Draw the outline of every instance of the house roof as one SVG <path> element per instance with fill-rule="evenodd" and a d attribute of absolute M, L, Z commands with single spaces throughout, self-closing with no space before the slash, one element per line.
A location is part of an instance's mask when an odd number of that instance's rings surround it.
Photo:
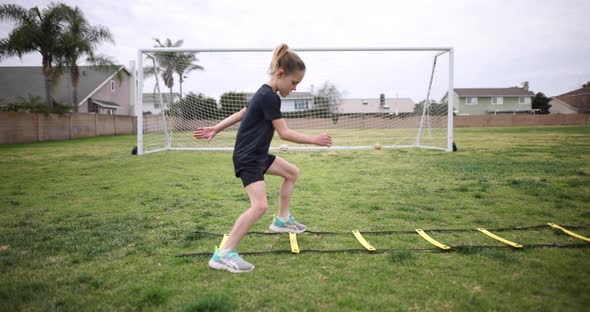
<path fill-rule="evenodd" d="M 457 95 L 461 97 L 470 96 L 532 96 L 536 95 L 532 92 L 518 87 L 513 87 L 509 88 L 455 88 L 454 91 Z"/>
<path fill-rule="evenodd" d="M 101 107 L 106 108 L 114 108 L 116 109 L 120 107 L 120 105 L 116 103 L 108 101 L 92 99 L 94 100 L 91 101 Z"/>
<path fill-rule="evenodd" d="M 590 87 L 584 87 L 586 88 L 581 88 L 570 92 L 559 95 L 553 98 L 565 103 L 574 108 L 580 113 L 590 113 Z"/>
<path fill-rule="evenodd" d="M 42 73 L 42 67 L 38 66 L 22 66 L 18 67 L 0 67 L 0 100 L 6 101 L 14 99 L 18 97 L 38 96 L 45 100 L 45 79 Z M 100 71 L 96 67 L 88 66 L 80 66 L 80 80 L 78 88 L 78 99 L 81 101 L 91 95 L 96 89 L 99 86 L 115 73 L 115 71 Z M 68 103 L 72 103 L 72 87 L 68 75 L 65 75 L 54 81 L 53 92 L 53 97 L 57 102 Z M 118 70 L 122 70 L 129 75 L 132 75 L 121 65 Z"/>

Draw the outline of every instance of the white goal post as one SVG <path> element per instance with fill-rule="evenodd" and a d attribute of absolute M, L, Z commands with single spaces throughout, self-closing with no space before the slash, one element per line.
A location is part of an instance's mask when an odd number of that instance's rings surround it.
<path fill-rule="evenodd" d="M 317 150 L 411 148 L 415 147 L 448 151 L 453 150 L 453 83 L 454 51 L 452 47 L 392 47 L 388 48 L 292 48 L 306 64 L 306 75 L 295 91 L 286 97 L 281 97 L 281 111 L 289 127 L 306 134 L 331 133 L 334 144 L 331 148 L 292 144 L 281 150 Z M 239 123 L 218 134 L 211 142 L 195 139 L 192 135 L 197 128 L 212 126 L 245 106 L 259 87 L 269 79 L 268 72 L 273 49 L 215 49 L 147 48 L 138 50 L 135 77 L 135 104 L 137 116 L 137 151 L 138 155 L 168 150 L 232 151 Z M 280 147 L 291 143 L 282 141 L 275 135 L 270 150 L 281 151 Z"/>

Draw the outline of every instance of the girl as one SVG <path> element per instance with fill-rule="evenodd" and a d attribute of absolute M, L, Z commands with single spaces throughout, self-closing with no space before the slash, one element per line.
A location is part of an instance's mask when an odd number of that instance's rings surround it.
<path fill-rule="evenodd" d="M 306 226 L 296 221 L 290 213 L 289 203 L 299 172 L 297 167 L 283 159 L 267 153 L 276 129 L 281 139 L 295 143 L 312 144 L 323 146 L 331 146 L 332 142 L 330 135 L 326 133 L 315 136 L 309 136 L 288 128 L 280 110 L 281 102 L 277 92 L 284 98 L 294 91 L 305 75 L 305 65 L 297 54 L 289 50 L 287 44 L 281 44 L 274 50 L 270 68 L 270 80 L 259 88 L 246 107 L 228 117 L 213 127 L 198 128 L 193 134 L 194 138 L 212 140 L 217 133 L 238 122 L 242 121 L 238 130 L 233 155 L 233 160 L 236 177 L 240 177 L 250 200 L 250 208 L 238 217 L 223 248 L 215 251 L 209 262 L 210 268 L 225 270 L 235 273 L 252 271 L 255 267 L 241 258 L 236 250 L 240 242 L 258 219 L 266 213 L 268 208 L 264 178 L 265 173 L 282 177 L 283 181 L 280 188 L 279 205 L 279 214 L 268 228 L 276 232 L 293 232 L 298 233 L 306 231 Z"/>

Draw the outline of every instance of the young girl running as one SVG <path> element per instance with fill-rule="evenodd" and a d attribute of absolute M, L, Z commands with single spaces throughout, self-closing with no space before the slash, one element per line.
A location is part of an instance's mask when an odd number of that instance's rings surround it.
<path fill-rule="evenodd" d="M 268 153 L 270 145 L 276 129 L 281 139 L 295 143 L 312 144 L 323 146 L 331 146 L 332 142 L 330 135 L 326 133 L 315 136 L 309 136 L 288 128 L 280 112 L 281 102 L 278 91 L 284 98 L 294 91 L 305 75 L 305 64 L 295 52 L 288 50 L 287 44 L 281 44 L 274 50 L 270 68 L 270 80 L 259 88 L 246 107 L 228 117 L 213 127 L 198 128 L 193 134 L 194 138 L 212 140 L 217 133 L 238 122 L 242 121 L 238 130 L 233 155 L 233 160 L 236 177 L 240 177 L 250 200 L 250 208 L 238 217 L 223 248 L 215 251 L 209 262 L 211 268 L 229 271 L 235 273 L 252 271 L 254 266 L 241 258 L 236 250 L 240 242 L 258 219 L 268 211 L 268 205 L 264 177 L 265 173 L 282 177 L 283 181 L 280 188 L 279 205 L 279 212 L 270 226 L 270 230 L 277 232 L 293 232 L 298 233 L 306 231 L 306 226 L 297 222 L 290 213 L 290 200 L 299 172 L 298 168 L 280 157 Z"/>

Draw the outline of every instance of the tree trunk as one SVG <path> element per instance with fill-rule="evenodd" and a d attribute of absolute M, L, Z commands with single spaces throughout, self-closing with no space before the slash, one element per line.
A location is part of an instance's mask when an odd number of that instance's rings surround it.
<path fill-rule="evenodd" d="M 79 102 L 78 96 L 79 74 L 79 68 L 77 65 L 73 65 L 71 69 L 71 70 L 72 96 L 73 102 L 72 104 L 73 108 L 73 112 L 78 112 L 79 108 L 78 102 Z"/>
<path fill-rule="evenodd" d="M 79 108 L 78 103 L 78 94 L 77 85 L 73 86 L 73 105 L 72 103 L 73 112 L 78 112 Z"/>
<path fill-rule="evenodd" d="M 53 69 L 51 64 L 52 60 L 51 56 L 44 54 L 42 59 L 43 69 L 43 74 L 45 78 L 45 102 L 49 109 L 49 112 L 53 112 L 54 108 L 53 106 L 52 87 L 52 79 Z"/>
<path fill-rule="evenodd" d="M 46 77 L 45 80 L 45 102 L 49 109 L 49 112 L 53 112 L 53 100 L 51 92 L 52 86 L 52 80 Z"/>
<path fill-rule="evenodd" d="M 183 79 L 181 75 L 179 79 L 179 83 L 180 99 L 184 98 L 183 97 L 183 91 L 182 89 Z"/>

